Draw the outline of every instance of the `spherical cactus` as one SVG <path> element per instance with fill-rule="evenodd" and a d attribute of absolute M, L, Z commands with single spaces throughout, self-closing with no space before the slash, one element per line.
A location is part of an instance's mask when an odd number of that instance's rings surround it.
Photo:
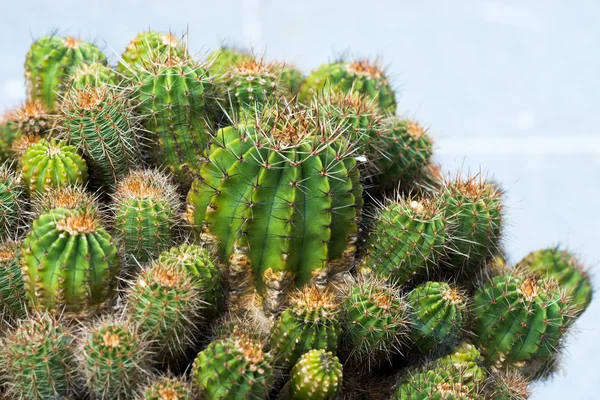
<path fill-rule="evenodd" d="M 0 243 L 0 301 L 3 320 L 16 320 L 24 317 L 26 313 L 27 302 L 21 269 L 19 265 L 20 249 L 20 243 L 8 240 Z"/>
<path fill-rule="evenodd" d="M 37 143 L 43 139 L 39 136 L 35 135 L 19 135 L 14 138 L 12 143 L 10 151 L 13 159 L 20 161 L 22 157 L 25 153 L 29 147 Z"/>
<path fill-rule="evenodd" d="M 591 280 L 584 268 L 574 255 L 567 251 L 556 248 L 549 248 L 530 253 L 518 264 L 517 268 L 529 271 L 543 278 L 550 278 L 556 280 L 569 297 L 568 301 L 573 307 L 573 316 L 575 317 L 583 313 L 592 300 L 593 290 Z"/>
<path fill-rule="evenodd" d="M 480 395 L 481 388 L 474 389 L 469 385 L 463 383 L 463 378 L 459 373 L 458 375 L 443 368 L 436 368 L 407 374 L 401 378 L 398 388 L 393 398 L 395 400 L 478 400 L 483 398 Z"/>
<path fill-rule="evenodd" d="M 180 205 L 176 188 L 170 181 L 170 177 L 156 170 L 137 170 L 130 173 L 118 182 L 113 196 L 114 200 L 115 225 L 116 235 L 126 255 L 133 257 L 137 262 L 148 262 L 155 258 L 164 250 L 172 246 L 175 240 L 175 233 Z"/>
<path fill-rule="evenodd" d="M 47 135 L 52 127 L 55 120 L 55 116 L 49 114 L 49 111 L 41 100 L 36 100 L 28 99 L 22 106 L 11 112 L 7 115 L 7 124 L 11 131 L 19 136 L 19 135 L 43 137 Z"/>
<path fill-rule="evenodd" d="M 168 169 L 181 179 L 189 178 L 189 174 L 196 171 L 204 160 L 204 151 L 207 146 L 217 105 L 215 98 L 216 94 L 213 80 L 204 67 L 189 59 L 169 59 L 162 63 L 157 63 L 140 72 L 136 80 L 137 86 L 138 111 L 143 117 L 143 124 L 146 130 L 152 133 L 152 146 L 156 153 L 155 163 Z"/>
<path fill-rule="evenodd" d="M 337 62 L 323 65 L 311 73 L 306 79 L 301 88 L 299 98 L 301 102 L 308 103 L 316 95 L 322 92 L 334 91 L 338 91 L 346 93 L 351 92 L 359 93 L 375 100 L 378 104 L 380 109 L 387 113 L 394 114 L 396 107 L 395 94 L 386 77 L 385 73 L 376 61 L 372 61 L 365 59 L 351 62 Z"/>
<path fill-rule="evenodd" d="M 30 192 L 45 192 L 53 188 L 63 187 L 73 185 L 83 185 L 87 180 L 88 171 L 86 162 L 77 152 L 75 147 L 53 139 L 49 141 L 42 140 L 29 147 L 21 159 L 22 174 Z"/>
<path fill-rule="evenodd" d="M 398 284 L 404 284 L 416 277 L 426 276 L 435 269 L 445 253 L 448 240 L 448 220 L 441 202 L 438 198 L 431 198 L 417 199 L 399 197 L 396 201 L 389 202 L 378 211 L 374 219 L 373 227 L 366 240 L 366 254 L 362 267 L 385 279 Z"/>
<path fill-rule="evenodd" d="M 116 70 L 119 73 L 127 77 L 133 76 L 140 71 L 148 68 L 155 63 L 160 63 L 172 58 L 181 58 L 187 56 L 187 51 L 182 40 L 178 40 L 172 33 L 164 33 L 150 30 L 145 32 L 140 33 L 130 41 L 122 55 Z"/>
<path fill-rule="evenodd" d="M 41 215 L 49 212 L 57 208 L 62 208 L 70 210 L 78 210 L 82 211 L 89 210 L 101 220 L 103 220 L 103 212 L 100 207 L 98 200 L 95 196 L 89 193 L 81 186 L 75 186 L 71 185 L 57 188 L 53 188 L 47 191 L 34 194 L 31 199 L 31 212 L 33 219 L 37 219 Z"/>
<path fill-rule="evenodd" d="M 291 64 L 287 63 L 280 62 L 274 63 L 276 69 L 278 69 L 280 75 L 279 79 L 281 87 L 285 90 L 288 97 L 293 98 L 298 95 L 301 87 L 305 79 L 301 71 L 299 70 Z"/>
<path fill-rule="evenodd" d="M 21 265 L 28 297 L 33 307 L 74 314 L 92 312 L 103 308 L 115 295 L 120 265 L 117 249 L 111 237 L 100 224 L 92 210 L 71 210 L 58 208 L 42 215 L 34 221 L 32 229 L 21 245 Z"/>
<path fill-rule="evenodd" d="M 447 182 L 441 194 L 445 207 L 447 217 L 453 225 L 451 232 L 452 240 L 449 244 L 449 268 L 458 268 L 461 274 L 465 276 L 480 271 L 488 259 L 498 252 L 500 245 L 503 214 L 502 192 L 495 184 L 485 181 L 480 175 L 465 179 L 458 177 L 452 182 Z"/>
<path fill-rule="evenodd" d="M 267 313 L 276 312 L 284 302 L 290 287 L 294 284 L 300 286 L 310 281 L 323 287 L 329 277 L 349 269 L 353 262 L 357 231 L 358 197 L 363 191 L 356 175 L 356 164 L 351 148 L 341 148 L 332 144 L 331 139 L 311 136 L 314 132 L 302 112 L 279 108 L 272 110 L 256 123 L 240 124 L 220 130 L 211 147 L 209 161 L 203 166 L 188 195 L 188 220 L 202 239 L 216 244 L 221 260 L 228 260 L 227 271 L 233 306 L 244 303 L 241 299 L 256 289 L 261 296 L 263 308 Z"/>
<path fill-rule="evenodd" d="M 275 359 L 275 363 L 286 368 L 291 368 L 304 353 L 314 349 L 321 349 L 336 353 L 341 336 L 341 326 L 337 316 L 339 309 L 337 302 L 330 291 L 321 291 L 315 288 L 307 286 L 290 296 L 290 303 L 288 308 L 283 311 L 274 325 L 271 332 L 271 352 Z"/>
<path fill-rule="evenodd" d="M 481 354 L 474 345 L 468 342 L 463 342 L 448 354 L 435 360 L 431 365 L 437 368 L 442 368 L 456 376 L 460 376 L 463 384 L 470 386 L 474 391 L 485 386 L 487 375 Z"/>
<path fill-rule="evenodd" d="M 465 331 L 467 320 L 467 298 L 457 289 L 444 282 L 428 282 L 412 290 L 406 298 L 412 309 L 411 316 L 411 330 L 410 335 L 414 348 L 424 353 L 442 349 L 448 349 L 452 347 Z"/>
<path fill-rule="evenodd" d="M 80 90 L 73 90 L 68 92 L 62 107 L 61 135 L 81 151 L 89 167 L 90 181 L 109 189 L 113 187 L 118 179 L 127 174 L 130 169 L 139 168 L 141 164 L 140 141 L 135 130 L 136 126 L 126 93 L 107 85 L 103 85 L 96 87 L 90 87 Z"/>
<path fill-rule="evenodd" d="M 98 87 L 104 85 L 116 85 L 118 82 L 118 77 L 114 70 L 104 64 L 98 63 L 82 63 L 82 64 L 73 69 L 69 84 L 69 90 L 83 90 L 90 87 Z"/>
<path fill-rule="evenodd" d="M 4 115 L 0 115 L 0 163 L 5 163 L 6 161 L 13 160 L 14 156 L 12 149 L 12 144 L 15 138 L 20 135 L 17 127 L 12 124 L 9 120 L 12 116 L 13 111 L 7 111 Z"/>
<path fill-rule="evenodd" d="M 157 379 L 146 387 L 144 391 L 141 400 L 191 400 L 192 398 L 191 389 L 186 381 L 182 379 L 174 378 L 162 377 Z"/>
<path fill-rule="evenodd" d="M 0 167 L 0 238 L 5 238 L 14 237 L 24 211 L 25 211 L 24 200 L 24 188 L 21 182 L 21 177 L 12 172 L 6 164 Z"/>
<path fill-rule="evenodd" d="M 251 61 L 253 58 L 252 54 L 247 50 L 233 47 L 221 46 L 208 54 L 206 58 L 207 67 L 211 75 L 217 77 L 217 79 L 222 78 L 226 71 L 230 70 L 246 61 Z"/>
<path fill-rule="evenodd" d="M 192 372 L 193 387 L 196 393 L 196 398 L 206 400 L 231 400 L 264 399 L 273 387 L 274 378 L 271 355 L 263 351 L 263 343 L 247 335 L 242 330 L 238 330 L 230 336 L 211 342 L 206 349 L 199 353 L 194 362 Z"/>
<path fill-rule="evenodd" d="M 106 399 L 133 399 L 146 380 L 149 373 L 148 364 L 148 356 L 146 344 L 135 331 L 134 326 L 126 322 L 104 320 L 91 326 L 85 328 L 82 337 L 79 354 L 81 367 L 87 387 L 93 398 Z"/>
<path fill-rule="evenodd" d="M 127 297 L 127 310 L 131 320 L 138 325 L 138 332 L 150 341 L 154 360 L 158 363 L 175 365 L 195 343 L 203 306 L 199 292 L 192 279 L 187 272 L 175 266 L 162 264 L 158 262 L 141 272 L 129 290 Z"/>
<path fill-rule="evenodd" d="M 183 271 L 187 271 L 198 290 L 198 295 L 203 304 L 204 309 L 203 314 L 204 317 L 211 317 L 216 315 L 223 301 L 223 291 L 221 285 L 220 273 L 217 266 L 213 261 L 214 257 L 209 252 L 206 248 L 195 244 L 182 244 L 160 254 L 158 258 L 158 263 L 176 268 Z"/>
<path fill-rule="evenodd" d="M 106 64 L 106 56 L 93 44 L 70 37 L 53 36 L 44 36 L 32 44 L 26 57 L 25 68 L 26 72 L 25 76 L 28 83 L 28 97 L 35 100 L 40 100 L 50 111 L 54 111 L 57 107 L 61 96 L 64 92 L 73 68 L 85 62 L 98 62 Z"/>
<path fill-rule="evenodd" d="M 488 380 L 486 387 L 487 400 L 528 400 L 531 394 L 530 383 L 525 377 L 521 376 L 518 372 L 513 371 L 506 373 L 498 373 L 492 374 Z"/>
<path fill-rule="evenodd" d="M 74 339 L 68 330 L 54 318 L 46 314 L 37 314 L 27 319 L 19 321 L 18 326 L 7 334 L 3 341 L 1 349 L 1 359 L 4 381 L 5 379 L 8 398 L 23 399 L 37 399 L 42 400 L 73 395 L 80 386 L 77 380 L 77 366 L 73 351 L 74 345 Z"/>
<path fill-rule="evenodd" d="M 539 279 L 515 272 L 505 275 L 497 276 L 483 284 L 477 291 L 474 298 L 473 312 L 476 319 L 473 329 L 475 343 L 488 363 L 495 367 L 514 365 L 521 366 L 528 361 L 549 359 L 560 348 L 562 336 L 569 324 L 569 307 L 563 295 L 557 288 L 556 281 Z"/>
<path fill-rule="evenodd" d="M 399 354 L 404 341 L 409 333 L 409 308 L 404 299 L 400 297 L 398 291 L 395 287 L 374 278 L 362 279 L 355 285 L 351 287 L 349 292 L 344 297 L 342 307 L 342 317 L 344 333 L 343 340 L 344 346 L 350 360 L 358 364 L 359 368 L 367 370 L 377 367 L 391 358 L 395 354 Z"/>
<path fill-rule="evenodd" d="M 296 400 L 328 400 L 333 398 L 342 384 L 342 366 L 336 356 L 332 353 L 322 350 L 312 350 L 304 354 L 294 366 L 290 375 L 290 389 L 291 399 Z"/>

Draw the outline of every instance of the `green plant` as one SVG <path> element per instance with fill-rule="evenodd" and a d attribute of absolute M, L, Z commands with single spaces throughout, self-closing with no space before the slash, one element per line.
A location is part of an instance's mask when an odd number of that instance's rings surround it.
<path fill-rule="evenodd" d="M 144 389 L 142 400 L 192 400 L 191 389 L 186 381 L 178 378 L 160 377 L 155 380 Z"/>
<path fill-rule="evenodd" d="M 291 398 L 294 400 L 325 400 L 332 399 L 335 395 L 342 383 L 342 366 L 337 357 L 331 353 L 321 349 L 322 350 L 312 350 L 304 354 L 293 367 L 290 376 L 290 386 Z"/>
<path fill-rule="evenodd" d="M 14 237 L 25 210 L 24 195 L 24 188 L 21 182 L 21 177 L 9 169 L 8 165 L 5 164 L 0 167 L 0 238 L 7 238 Z"/>
<path fill-rule="evenodd" d="M 6 240 L 0 244 L 0 301 L 2 309 L 2 319 L 5 321 L 17 320 L 26 316 L 27 302 L 21 269 L 19 265 L 20 249 L 20 243 L 10 240 Z"/>
<path fill-rule="evenodd" d="M 179 40 L 171 33 L 164 33 L 151 30 L 140 33 L 130 41 L 122 55 L 116 68 L 117 72 L 127 77 L 135 76 L 141 70 L 147 69 L 155 63 L 160 63 L 168 59 L 188 56 L 183 40 Z"/>

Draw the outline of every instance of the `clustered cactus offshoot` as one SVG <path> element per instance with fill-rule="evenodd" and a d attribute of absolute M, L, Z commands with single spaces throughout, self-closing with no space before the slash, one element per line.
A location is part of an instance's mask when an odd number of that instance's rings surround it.
<path fill-rule="evenodd" d="M 290 64 L 257 56 L 243 49 L 222 47 L 199 59 L 189 53 L 187 39 L 149 30 L 133 38 L 114 68 L 96 45 L 71 37 L 46 36 L 33 43 L 26 57 L 27 101 L 0 118 L 0 253 L 0 289 L 2 345 L 0 356 L 1 397 L 12 399 L 84 398 L 170 400 L 215 399 L 469 399 L 520 400 L 529 398 L 531 382 L 554 372 L 570 328 L 591 302 L 594 288 L 580 260 L 571 252 L 554 247 L 533 252 L 513 267 L 503 253 L 504 202 L 501 188 L 481 175 L 444 176 L 432 159 L 433 140 L 420 122 L 396 115 L 396 97 L 385 70 L 377 60 L 340 60 L 321 66 L 306 77 Z"/>

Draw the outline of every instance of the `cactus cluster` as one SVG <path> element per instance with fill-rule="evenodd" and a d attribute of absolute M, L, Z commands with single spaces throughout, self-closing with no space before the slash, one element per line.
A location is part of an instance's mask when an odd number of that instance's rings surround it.
<path fill-rule="evenodd" d="M 0 118 L 0 355 L 0 397 L 11 399 L 91 398 L 128 400 L 247 399 L 311 400 L 388 399 L 526 400 L 530 395 L 530 384 L 553 373 L 571 327 L 592 301 L 593 289 L 588 273 L 576 255 L 557 247 L 537 250 L 512 266 L 503 250 L 505 206 L 501 187 L 481 175 L 445 176 L 433 160 L 432 141 L 422 123 L 396 115 L 395 94 L 385 70 L 377 60 L 343 60 L 325 64 L 306 76 L 290 64 L 226 46 L 199 58 L 189 53 L 187 39 L 151 30 L 134 37 L 113 67 L 97 46 L 71 37 L 46 36 L 33 43 L 26 57 L 27 101 Z"/>

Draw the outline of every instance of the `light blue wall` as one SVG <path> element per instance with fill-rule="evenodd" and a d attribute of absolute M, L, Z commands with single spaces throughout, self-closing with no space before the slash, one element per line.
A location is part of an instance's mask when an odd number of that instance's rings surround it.
<path fill-rule="evenodd" d="M 598 115 L 600 108 L 600 57 L 598 41 L 600 37 L 600 3 L 595 1 L 527 0 L 488 1 L 484 0 L 425 1 L 237 0 L 204 1 L 108 0 L 58 0 L 36 1 L 0 0 L 0 40 L 3 57 L 0 78 L 0 110 L 17 104 L 24 98 L 23 61 L 31 40 L 55 29 L 94 40 L 110 54 L 119 54 L 133 35 L 148 28 L 180 33 L 189 28 L 190 47 L 201 55 L 227 38 L 233 44 L 252 45 L 269 57 L 291 61 L 306 72 L 341 53 L 360 56 L 380 56 L 386 64 L 398 90 L 400 111 L 424 122 L 437 142 L 438 159 L 449 170 L 488 170 L 507 188 L 509 205 L 506 247 L 515 261 L 534 249 L 560 243 L 578 253 L 593 268 L 600 259 L 597 233 L 600 225 L 600 134 Z M 564 371 L 551 381 L 535 388 L 535 399 L 597 399 L 600 392 L 600 299 L 582 316 L 563 361 Z"/>

